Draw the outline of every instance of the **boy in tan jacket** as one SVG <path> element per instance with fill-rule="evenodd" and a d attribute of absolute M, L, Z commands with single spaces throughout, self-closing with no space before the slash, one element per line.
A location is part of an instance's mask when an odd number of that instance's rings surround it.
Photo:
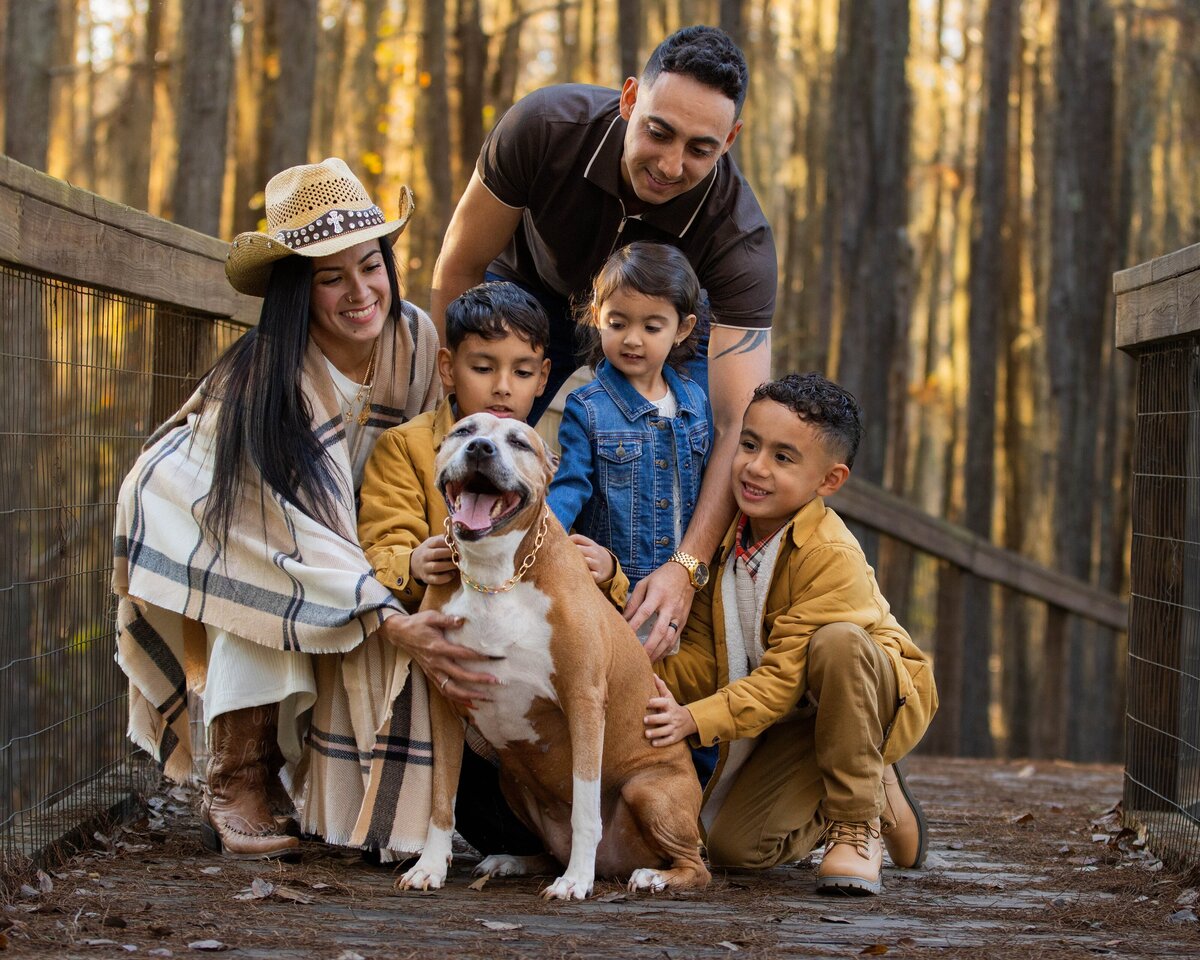
<path fill-rule="evenodd" d="M 880 893 L 883 843 L 897 867 L 920 866 L 926 851 L 925 819 L 894 764 L 918 743 L 936 710 L 937 696 L 928 660 L 893 617 L 857 540 L 821 498 L 834 494 L 848 477 L 862 432 L 860 407 L 847 391 L 818 374 L 792 375 L 759 386 L 746 410 L 731 480 L 739 511 L 717 555 L 715 573 L 694 604 L 677 653 L 658 664 L 660 696 L 649 701 L 645 735 L 658 747 L 689 738 L 692 745 L 720 745 L 718 766 L 706 789 L 702 818 L 709 859 L 715 865 L 765 868 L 804 857 L 823 840 L 826 846 L 817 878 L 817 890 L 858 894 Z"/>

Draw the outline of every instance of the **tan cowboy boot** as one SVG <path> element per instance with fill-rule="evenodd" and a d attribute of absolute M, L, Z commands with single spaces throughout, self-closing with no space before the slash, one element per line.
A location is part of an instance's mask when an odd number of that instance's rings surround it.
<path fill-rule="evenodd" d="M 927 849 L 927 827 L 922 808 L 909 791 L 898 765 L 890 765 L 884 770 L 883 780 L 885 804 L 881 819 L 882 839 L 893 865 L 903 868 L 918 868 L 923 864 Z"/>
<path fill-rule="evenodd" d="M 206 847 L 233 859 L 260 859 L 293 858 L 298 855 L 299 839 L 281 834 L 268 804 L 266 760 L 276 736 L 275 725 L 277 706 L 243 708 L 219 715 L 210 722 L 210 753 L 205 790 L 201 808 L 201 837 Z"/>
<path fill-rule="evenodd" d="M 867 822 L 832 821 L 827 829 L 825 852 L 817 874 L 816 889 L 822 893 L 842 893 L 854 895 L 879 894 L 882 889 L 881 871 L 882 863 L 882 848 L 878 818 Z"/>

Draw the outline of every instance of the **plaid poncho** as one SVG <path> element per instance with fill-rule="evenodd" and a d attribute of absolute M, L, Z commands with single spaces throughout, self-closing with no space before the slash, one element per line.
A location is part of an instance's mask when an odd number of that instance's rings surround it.
<path fill-rule="evenodd" d="M 404 613 L 387 588 L 377 581 L 357 541 L 351 460 L 338 397 L 320 350 L 310 342 L 301 379 L 312 412 L 314 433 L 329 452 L 344 487 L 337 501 L 337 530 L 323 526 L 247 476 L 230 534 L 218 553 L 200 529 L 203 506 L 211 485 L 216 403 L 200 415 L 200 389 L 152 438 L 122 485 L 115 524 L 113 589 L 119 599 L 117 659 L 130 681 L 129 737 L 160 760 L 168 777 L 185 782 L 193 776 L 186 693 L 203 683 L 207 665 L 206 623 L 276 649 L 314 654 L 317 692 L 305 755 L 296 773 L 303 828 L 336 843 L 369 844 L 396 851 L 416 851 L 423 845 L 431 794 L 431 750 L 427 696 L 423 677 L 404 654 L 370 637 L 385 618 Z M 402 323 L 387 322 L 380 338 L 376 379 L 361 444 L 369 450 L 382 431 L 434 406 L 439 389 L 434 373 L 437 339 L 430 318 L 405 302 Z"/>

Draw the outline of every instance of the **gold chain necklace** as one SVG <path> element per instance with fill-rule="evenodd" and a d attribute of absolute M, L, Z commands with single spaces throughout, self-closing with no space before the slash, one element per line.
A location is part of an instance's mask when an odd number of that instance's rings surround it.
<path fill-rule="evenodd" d="M 365 426 L 370 416 L 370 400 L 373 394 L 378 343 L 378 338 L 373 344 L 369 359 L 364 382 L 360 384 L 354 398 L 348 398 L 341 388 L 336 379 L 333 380 L 335 388 L 343 401 L 350 405 L 343 411 L 344 422 L 349 423 L 352 419 L 356 420 L 359 426 Z M 356 407 L 360 407 L 356 417 L 355 412 Z"/>
<path fill-rule="evenodd" d="M 548 527 L 549 507 L 545 506 L 540 529 L 536 536 L 532 551 L 527 555 L 514 575 L 497 587 L 490 587 L 472 579 L 461 567 L 461 558 L 453 535 L 450 516 L 445 519 L 445 540 L 451 552 L 452 561 L 458 570 L 463 583 L 475 591 L 488 595 L 496 595 L 510 591 L 523 577 L 534 562 L 544 540 Z"/>

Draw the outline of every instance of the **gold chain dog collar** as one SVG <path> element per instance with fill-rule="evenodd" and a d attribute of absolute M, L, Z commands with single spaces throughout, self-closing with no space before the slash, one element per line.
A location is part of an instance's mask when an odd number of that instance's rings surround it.
<path fill-rule="evenodd" d="M 496 595 L 510 591 L 523 577 L 534 562 L 544 540 L 548 527 L 549 507 L 545 506 L 540 529 L 536 536 L 532 551 L 525 558 L 515 574 L 499 586 L 490 587 L 474 580 L 461 568 L 461 558 L 452 531 L 452 522 L 450 516 L 445 519 L 445 541 L 450 549 L 453 563 L 459 571 L 462 582 L 475 591 L 489 595 Z"/>

